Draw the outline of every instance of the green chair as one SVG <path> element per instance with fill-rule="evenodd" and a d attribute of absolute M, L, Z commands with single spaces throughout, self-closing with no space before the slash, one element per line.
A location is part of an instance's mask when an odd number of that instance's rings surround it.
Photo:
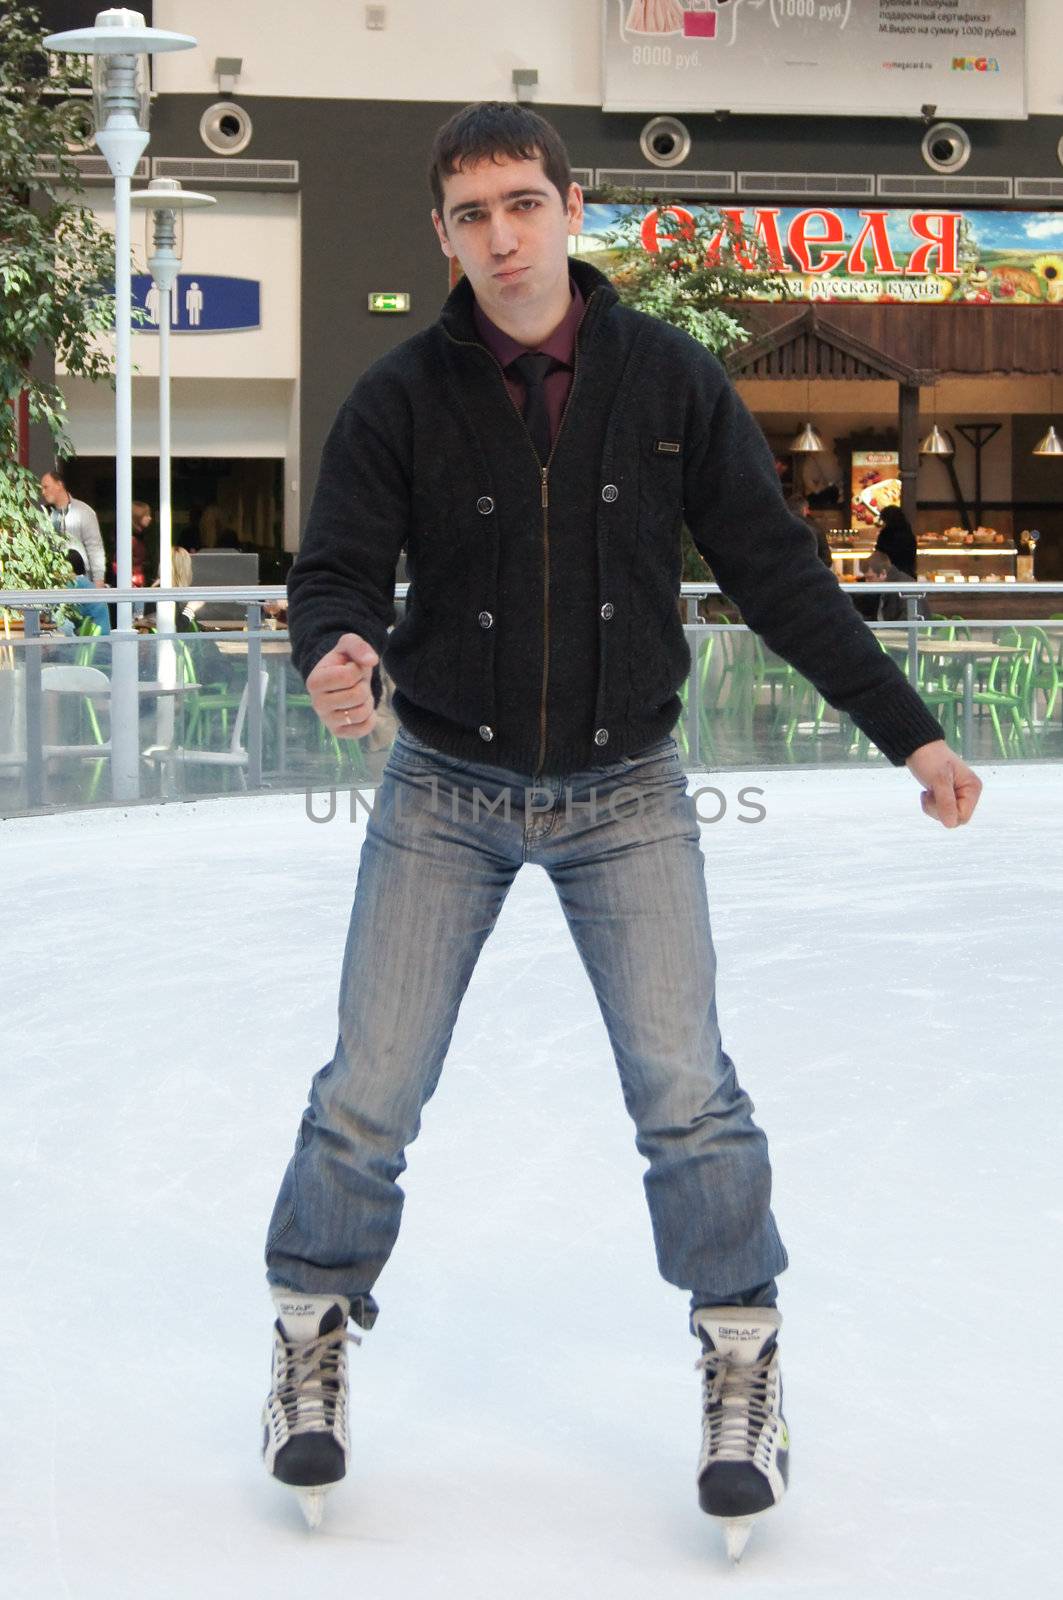
<path fill-rule="evenodd" d="M 213 741 L 212 718 L 218 718 L 221 726 L 221 743 L 227 743 L 229 739 L 229 717 L 240 709 L 242 695 L 230 690 L 226 683 L 203 684 L 199 681 L 193 653 L 179 636 L 173 636 L 178 656 L 179 680 L 185 687 L 186 691 L 183 696 L 184 726 L 184 744 L 204 748 Z"/>
<path fill-rule="evenodd" d="M 1027 755 L 1034 734 L 1030 721 L 1030 700 L 1029 683 L 1033 669 L 1033 648 L 1025 646 L 1018 630 L 1009 628 L 1002 631 L 999 643 L 1023 646 L 1022 653 L 1014 656 L 995 658 L 991 663 L 985 683 L 975 689 L 973 699 L 976 706 L 984 706 L 988 712 L 1001 756 L 1006 759 L 1009 753 L 1001 723 L 1001 713 L 1007 714 L 1009 738 L 1023 756 Z"/>
<path fill-rule="evenodd" d="M 1037 625 L 1028 628 L 1015 630 L 1017 641 L 1029 654 L 1030 671 L 1025 683 L 1027 701 L 1024 711 L 1024 719 L 1031 737 L 1036 741 L 1040 740 L 1045 725 L 1049 723 L 1063 684 L 1060 662 L 1052 647 L 1052 642 L 1046 630 Z M 1038 698 L 1043 694 L 1045 701 L 1043 716 L 1038 714 Z"/>
<path fill-rule="evenodd" d="M 683 757 L 690 758 L 690 743 L 688 735 L 688 702 L 695 671 L 698 676 L 699 702 L 699 746 L 700 754 L 715 760 L 716 750 L 710 694 L 710 671 L 716 636 L 710 632 L 705 638 L 696 641 L 696 660 L 692 660 L 691 670 L 680 691 L 683 713 L 676 727 L 675 735 Z"/>

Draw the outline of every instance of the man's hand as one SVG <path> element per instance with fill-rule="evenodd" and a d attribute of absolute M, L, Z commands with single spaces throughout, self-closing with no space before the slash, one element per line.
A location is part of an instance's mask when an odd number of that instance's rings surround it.
<path fill-rule="evenodd" d="M 349 633 L 342 636 L 331 650 L 318 661 L 306 681 L 313 709 L 335 737 L 357 739 L 371 732 L 377 721 L 371 685 L 371 674 L 380 659 L 369 643 L 356 633 Z"/>
<path fill-rule="evenodd" d="M 978 802 L 982 789 L 982 782 L 968 765 L 941 739 L 920 746 L 906 761 L 906 765 L 923 787 L 921 805 L 925 814 L 940 821 L 946 828 L 953 828 L 968 822 Z"/>

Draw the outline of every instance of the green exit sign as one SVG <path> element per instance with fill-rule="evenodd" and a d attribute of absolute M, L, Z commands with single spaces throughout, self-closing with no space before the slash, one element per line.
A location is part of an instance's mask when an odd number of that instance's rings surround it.
<path fill-rule="evenodd" d="M 379 313 L 402 313 L 409 312 L 411 298 L 409 293 L 397 292 L 370 292 L 368 301 L 369 311 Z"/>

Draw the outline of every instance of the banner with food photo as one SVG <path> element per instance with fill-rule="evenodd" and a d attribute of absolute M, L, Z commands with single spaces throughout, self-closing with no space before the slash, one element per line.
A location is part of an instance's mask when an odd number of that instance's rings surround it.
<path fill-rule="evenodd" d="M 899 474 L 899 454 L 894 451 L 854 451 L 852 455 L 851 482 L 851 526 L 855 528 L 871 528 L 877 524 L 883 510 L 890 506 L 899 506 L 901 502 L 901 482 Z"/>
<path fill-rule="evenodd" d="M 586 207 L 584 229 L 571 247 L 608 273 L 617 255 L 615 230 L 635 231 L 642 248 L 655 254 L 664 242 L 695 231 L 705 237 L 705 264 L 738 267 L 744 286 L 741 299 L 853 303 L 1063 305 L 1063 213 L 750 205 L 717 207 L 676 202 L 658 206 L 590 202 Z"/>

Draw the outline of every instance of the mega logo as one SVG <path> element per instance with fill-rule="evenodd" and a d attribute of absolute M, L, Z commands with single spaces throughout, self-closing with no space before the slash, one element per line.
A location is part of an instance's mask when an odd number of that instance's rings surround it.
<path fill-rule="evenodd" d="M 717 266 L 725 249 L 738 269 L 752 274 L 792 272 L 794 263 L 804 275 L 826 274 L 842 266 L 850 276 L 924 276 L 931 272 L 945 276 L 959 273 L 960 214 L 917 210 L 904 217 L 913 243 L 905 265 L 899 266 L 888 230 L 890 211 L 868 210 L 858 212 L 863 227 L 851 245 L 847 241 L 844 221 L 835 211 L 816 207 L 798 212 L 784 231 L 780 226 L 781 208 L 764 207 L 750 213 L 744 208 L 721 208 L 722 223 L 709 240 L 704 265 Z M 697 227 L 692 213 L 681 207 L 653 208 L 642 221 L 641 242 L 650 253 L 659 253 L 661 243 L 693 238 Z M 673 218 L 679 227 L 674 231 L 660 231 L 660 217 Z"/>
<path fill-rule="evenodd" d="M 953 58 L 951 65 L 953 71 L 1001 72 L 999 62 L 996 58 L 974 57 L 965 57 L 963 58 Z"/>

